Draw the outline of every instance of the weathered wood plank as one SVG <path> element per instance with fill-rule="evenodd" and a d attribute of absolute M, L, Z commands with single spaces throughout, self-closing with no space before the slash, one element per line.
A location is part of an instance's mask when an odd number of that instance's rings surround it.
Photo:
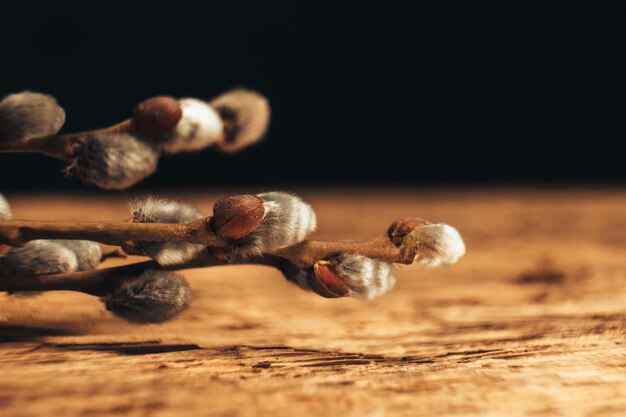
<path fill-rule="evenodd" d="M 469 254 L 454 268 L 431 271 L 403 266 L 401 280 L 393 293 L 373 302 L 323 299 L 290 286 L 272 268 L 245 266 L 215 268 L 185 273 L 194 288 L 194 305 L 177 320 L 163 325 L 133 326 L 111 317 L 94 298 L 68 292 L 23 298 L 0 295 L 0 414 L 10 416 L 55 415 L 123 415 L 142 416 L 221 415 L 227 416 L 302 415 L 394 416 L 437 415 L 449 416 L 498 415 L 622 416 L 626 414 L 626 196 L 625 190 L 513 191 L 342 191 L 302 193 L 319 211 L 319 238 L 370 237 L 383 231 L 394 217 L 413 214 L 456 225 L 465 234 Z M 125 219 L 124 198 L 76 198 L 13 196 L 13 207 L 17 218 L 66 220 Z M 207 213 L 217 195 L 183 195 Z"/>

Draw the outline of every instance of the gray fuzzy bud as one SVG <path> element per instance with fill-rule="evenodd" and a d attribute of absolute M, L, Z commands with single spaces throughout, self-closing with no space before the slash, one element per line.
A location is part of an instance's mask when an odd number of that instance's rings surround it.
<path fill-rule="evenodd" d="M 270 106 L 268 101 L 265 97 L 258 93 L 247 89 L 235 89 L 218 96 L 209 103 L 219 113 L 223 123 L 226 127 L 224 132 L 225 136 L 224 141 L 217 143 L 222 150 L 229 152 L 236 152 L 259 141 L 266 133 L 269 125 L 270 117 Z"/>
<path fill-rule="evenodd" d="M 75 254 L 77 261 L 77 271 L 86 271 L 96 269 L 99 265 L 102 259 L 102 253 L 101 246 L 96 242 L 84 240 L 50 240 L 70 250 Z"/>
<path fill-rule="evenodd" d="M 76 158 L 67 170 L 68 174 L 74 174 L 85 183 L 105 189 L 125 189 L 135 184 L 150 175 L 156 170 L 159 154 L 156 150 L 146 143 L 129 134 L 110 134 L 100 137 L 96 136 L 88 137 L 76 151 Z"/>
<path fill-rule="evenodd" d="M 346 283 L 350 291 L 350 295 L 358 298 L 370 300 L 378 297 L 384 294 L 393 288 L 397 280 L 398 274 L 398 267 L 394 264 L 380 261 L 354 254 L 344 254 L 331 259 L 339 275 Z"/>
<path fill-rule="evenodd" d="M 22 92 L 4 97 L 0 102 L 0 143 L 14 143 L 25 142 L 33 138 L 47 136 L 57 133 L 61 128 L 65 121 L 65 112 L 58 104 L 56 100 L 51 96 L 39 93 L 29 92 Z"/>
<path fill-rule="evenodd" d="M 283 192 L 269 192 L 257 195 L 264 201 L 265 214 L 261 223 L 257 228 L 242 239 L 238 241 L 234 256 L 244 258 L 269 253 L 300 242 L 307 238 L 316 228 L 317 223 L 315 213 L 310 205 L 306 203 L 296 196 Z"/>
<path fill-rule="evenodd" d="M 123 284 L 118 288 L 112 291 L 102 299 L 108 311 L 128 321 L 138 323 L 160 323 L 174 318 L 191 303 L 191 291 L 188 284 L 183 277 L 177 274 L 165 271 L 147 270 L 136 279 Z"/>
<path fill-rule="evenodd" d="M 0 221 L 5 220 L 9 220 L 12 218 L 12 214 L 11 210 L 10 205 L 3 195 L 1 193 L 0 195 Z"/>
<path fill-rule="evenodd" d="M 193 207 L 174 201 L 152 197 L 147 197 L 135 201 L 131 205 L 131 211 L 134 217 L 135 221 L 143 223 L 188 223 L 204 217 L 198 210 Z M 137 242 L 138 247 L 148 256 L 164 266 L 181 264 L 192 259 L 199 253 L 205 249 L 204 245 L 182 242 Z"/>
<path fill-rule="evenodd" d="M 34 240 L 21 247 L 11 249 L 0 261 L 0 275 L 19 274 L 50 274 L 72 272 L 76 271 L 78 267 L 78 263 L 76 255 L 69 249 L 52 241 L 46 240 Z"/>

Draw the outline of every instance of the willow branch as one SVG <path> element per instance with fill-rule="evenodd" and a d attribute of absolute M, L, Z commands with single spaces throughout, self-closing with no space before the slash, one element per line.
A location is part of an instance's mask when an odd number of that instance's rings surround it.
<path fill-rule="evenodd" d="M 324 241 L 306 240 L 298 244 L 281 249 L 272 254 L 288 260 L 298 267 L 303 269 L 313 266 L 317 261 L 330 258 L 342 254 L 357 254 L 370 258 L 386 262 L 406 264 L 411 264 L 415 258 L 415 252 L 395 245 L 391 242 L 386 235 L 366 241 L 358 242 Z"/>
<path fill-rule="evenodd" d="M 91 136 L 100 136 L 106 139 L 107 135 L 122 132 L 137 133 L 136 123 L 131 119 L 127 119 L 115 125 L 105 128 L 81 132 L 65 134 L 59 134 L 43 137 L 31 139 L 27 141 L 2 143 L 0 146 L 0 153 L 38 153 L 67 162 L 71 162 L 75 157 L 75 149 L 79 145 L 86 139 Z"/>
<path fill-rule="evenodd" d="M 424 257 L 429 255 L 434 247 L 394 243 L 394 232 L 389 235 L 362 242 L 340 242 L 308 240 L 264 255 L 246 259 L 240 259 L 228 248 L 208 247 L 190 262 L 169 266 L 163 266 L 154 261 L 144 262 L 123 266 L 77 273 L 42 275 L 6 275 L 0 279 L 0 291 L 14 292 L 23 291 L 55 291 L 64 290 L 77 291 L 98 296 L 104 296 L 122 285 L 136 285 L 140 287 L 142 273 L 151 270 L 172 271 L 232 264 L 245 264 L 264 265 L 277 268 L 291 281 L 304 288 L 310 289 L 322 296 L 332 298 L 352 295 L 368 298 L 378 296 L 392 288 L 395 281 L 394 269 L 384 265 L 392 263 L 402 263 L 409 264 L 416 260 L 423 264 Z M 352 255 L 362 255 L 357 261 L 363 270 L 355 270 L 356 265 L 352 263 L 350 268 L 342 272 L 338 267 L 338 259 L 349 259 L 341 256 Z M 455 262 L 461 254 L 455 255 L 440 247 L 439 261 L 444 260 Z M 379 262 L 375 268 L 381 276 L 379 280 L 371 281 L 372 262 Z"/>
<path fill-rule="evenodd" d="M 148 269 L 175 271 L 186 269 L 201 268 L 228 264 L 229 262 L 212 257 L 207 256 L 186 264 L 169 267 L 164 267 L 153 261 L 148 261 L 119 266 L 81 272 L 41 275 L 7 275 L 0 278 L 0 292 L 41 291 L 77 291 L 96 296 L 104 296 L 112 289 L 119 285 L 121 281 L 131 281 Z M 269 257 L 262 259 L 253 260 L 248 263 L 272 266 L 279 266 L 282 261 L 276 258 Z"/>
<path fill-rule="evenodd" d="M 210 227 L 210 218 L 205 218 L 189 223 L 172 223 L 90 222 L 5 221 L 0 222 L 0 242 L 14 246 L 19 246 L 31 240 L 44 239 L 76 239 L 91 240 L 110 245 L 122 246 L 131 241 L 173 242 L 177 241 L 200 244 L 212 247 L 229 247 L 233 243 L 216 235 Z M 271 254 L 287 259 L 300 268 L 312 266 L 316 261 L 344 253 L 352 253 L 383 261 L 410 264 L 416 255 L 397 246 L 384 236 L 362 242 L 316 241 L 306 240 L 298 244 L 281 249 Z"/>
<path fill-rule="evenodd" d="M 0 243 L 16 246 L 20 246 L 29 241 L 40 239 L 73 239 L 90 240 L 110 245 L 121 246 L 128 241 L 147 241 L 158 242 L 181 241 L 206 245 L 215 247 L 228 246 L 228 242 L 216 235 L 211 229 L 209 222 L 210 218 L 205 218 L 189 223 L 175 223 L 171 224 L 159 223 L 109 222 L 62 222 L 40 221 L 0 221 Z"/>
<path fill-rule="evenodd" d="M 8 275 L 0 278 L 0 291 L 10 292 L 29 291 L 76 291 L 85 293 L 96 296 L 103 296 L 120 280 L 131 277 L 137 276 L 142 272 L 148 269 L 160 269 L 159 265 L 153 261 L 148 261 L 121 266 L 88 271 L 58 274 L 36 275 Z"/>

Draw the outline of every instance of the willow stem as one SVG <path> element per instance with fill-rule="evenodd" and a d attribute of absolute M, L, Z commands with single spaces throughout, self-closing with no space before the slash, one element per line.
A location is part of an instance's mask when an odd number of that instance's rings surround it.
<path fill-rule="evenodd" d="M 117 285 L 127 279 L 137 278 L 144 270 L 160 267 L 155 261 L 148 261 L 134 264 L 96 270 L 59 274 L 33 275 L 9 275 L 1 277 L 0 282 L 0 291 L 10 292 L 31 291 L 75 291 L 97 296 L 104 296 Z"/>
<path fill-rule="evenodd" d="M 112 290 L 123 283 L 127 283 L 138 278 L 145 271 L 150 269 L 176 271 L 183 269 L 189 269 L 225 265 L 229 262 L 209 256 L 205 256 L 185 264 L 165 268 L 154 261 L 147 261 L 120 266 L 80 272 L 38 275 L 8 275 L 0 277 L 0 292 L 41 291 L 75 291 L 97 296 L 104 296 Z M 278 267 L 284 263 L 283 259 L 271 257 L 249 261 L 249 263 Z"/>
<path fill-rule="evenodd" d="M 272 254 L 286 259 L 290 261 L 299 268 L 304 269 L 311 267 L 318 261 L 342 254 L 356 254 L 386 262 L 396 263 L 411 264 L 415 258 L 415 254 L 396 246 L 385 236 L 362 242 L 312 241 L 314 240 L 306 240 L 298 244 L 281 249 Z"/>
<path fill-rule="evenodd" d="M 170 223 L 100 222 L 56 222 L 34 221 L 0 221 L 0 242 L 14 246 L 20 246 L 29 241 L 39 239 L 74 239 L 91 240 L 110 245 L 129 247 L 128 243 L 134 241 L 142 241 L 165 242 L 178 241 L 201 244 L 211 247 L 226 248 L 232 246 L 231 242 L 216 235 L 210 226 L 210 216 L 190 223 Z M 307 240 L 295 245 L 281 249 L 271 254 L 287 259 L 300 268 L 310 268 L 316 261 L 345 253 L 357 254 L 387 262 L 411 264 L 416 255 L 405 248 L 394 245 L 387 236 L 377 238 L 362 242 L 313 241 Z"/>
<path fill-rule="evenodd" d="M 133 119 L 127 119 L 115 125 L 105 128 L 81 132 L 65 134 L 60 134 L 37 138 L 30 139 L 24 142 L 10 143 L 0 145 L 0 153 L 37 153 L 68 162 L 71 162 L 74 158 L 74 148 L 88 137 L 93 136 L 98 136 L 106 138 L 106 134 L 120 133 L 125 132 L 131 133 L 136 131 L 136 127 Z"/>
<path fill-rule="evenodd" d="M 173 224 L 159 223 L 109 222 L 62 222 L 40 221 L 0 221 L 0 242 L 14 246 L 20 246 L 31 240 L 44 239 L 68 239 L 91 240 L 110 245 L 121 246 L 128 241 L 153 241 L 157 242 L 182 241 L 216 247 L 229 246 L 228 242 L 214 234 L 209 224 L 210 218 L 204 218 L 190 223 L 177 223 Z"/>
<path fill-rule="evenodd" d="M 281 270 L 290 263 L 302 269 L 308 269 L 319 260 L 325 259 L 340 254 L 353 253 L 388 262 L 411 263 L 413 259 L 408 257 L 404 252 L 383 236 L 366 242 L 343 242 L 305 241 L 299 244 L 279 250 L 275 253 L 251 259 L 229 261 L 209 255 L 211 250 L 189 263 L 167 267 L 162 266 L 153 261 L 149 261 L 91 271 L 60 274 L 38 275 L 8 275 L 0 278 L 0 291 L 10 292 L 27 291 L 59 291 L 63 290 L 76 291 L 98 296 L 102 296 L 122 282 L 135 279 L 145 270 L 154 269 L 175 271 L 186 269 L 200 268 L 232 264 L 246 264 L 270 266 Z"/>
<path fill-rule="evenodd" d="M 65 161 L 71 161 L 73 157 L 74 142 L 67 137 L 63 138 L 58 138 L 50 135 L 49 137 L 35 138 L 25 142 L 20 142 L 12 144 L 6 144 L 0 147 L 0 153 L 37 153 L 41 154 Z"/>

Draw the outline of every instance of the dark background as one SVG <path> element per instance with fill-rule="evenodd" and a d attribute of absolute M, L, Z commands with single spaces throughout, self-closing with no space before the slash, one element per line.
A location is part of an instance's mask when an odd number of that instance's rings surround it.
<path fill-rule="evenodd" d="M 214 150 L 162 159 L 157 174 L 142 183 L 140 187 L 168 187 L 307 183 L 324 185 L 338 183 L 543 183 L 589 181 L 624 181 L 626 175 L 622 146 L 625 130 L 624 11 L 571 2 L 561 5 L 526 2 L 500 2 L 477 5 L 472 2 L 434 2 L 425 7 L 416 2 L 345 3 L 261 2 L 192 2 L 144 3 L 115 1 L 63 3 L 22 1 L 17 5 L 2 5 L 1 20 L 0 95 L 28 89 L 54 94 L 69 114 L 63 132 L 106 126 L 129 116 L 135 104 L 147 97 L 160 94 L 209 98 L 233 86 L 247 86 L 268 95 L 274 111 L 270 132 L 263 143 L 236 155 L 223 155 Z M 0 187 L 4 189 L 83 187 L 62 177 L 63 164 L 40 155 L 0 155 Z"/>

